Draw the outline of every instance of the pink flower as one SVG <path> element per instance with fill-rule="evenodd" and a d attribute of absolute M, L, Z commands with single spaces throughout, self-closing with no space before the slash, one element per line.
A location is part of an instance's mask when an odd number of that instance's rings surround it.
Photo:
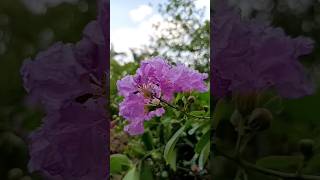
<path fill-rule="evenodd" d="M 124 101 L 120 103 L 119 114 L 128 120 L 129 124 L 125 127 L 125 131 L 132 135 L 142 134 L 144 131 L 143 122 L 157 116 L 162 116 L 165 112 L 164 108 L 161 105 L 160 100 L 166 101 L 168 102 L 172 100 L 174 93 L 190 91 L 196 90 L 202 92 L 208 91 L 204 81 L 207 77 L 207 75 L 191 69 L 181 64 L 174 66 L 169 65 L 164 59 L 157 57 L 150 60 L 141 62 L 141 65 L 134 76 L 126 76 L 117 82 L 117 87 L 120 95 L 125 97 Z"/>
<path fill-rule="evenodd" d="M 289 36 L 280 28 L 276 28 L 264 23 L 259 23 L 255 20 L 246 21 L 241 18 L 239 13 L 229 6 L 226 1 L 218 0 L 216 4 L 216 9 L 213 21 L 213 34 L 211 41 L 214 42 L 211 54 L 213 54 L 212 69 L 211 73 L 212 77 L 212 85 L 213 95 L 217 97 L 223 97 L 232 93 L 242 93 L 271 90 L 286 98 L 297 98 L 312 94 L 314 91 L 314 86 L 312 81 L 308 75 L 304 66 L 300 62 L 298 57 L 309 54 L 313 51 L 314 41 L 305 37 L 299 37 L 293 38 Z"/>

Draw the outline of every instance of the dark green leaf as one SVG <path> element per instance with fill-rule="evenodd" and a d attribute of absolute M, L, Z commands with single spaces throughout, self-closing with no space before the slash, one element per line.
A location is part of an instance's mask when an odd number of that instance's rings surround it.
<path fill-rule="evenodd" d="M 219 123 L 224 117 L 227 111 L 227 103 L 224 99 L 220 99 L 216 105 L 216 107 L 213 113 L 213 128 L 216 129 Z"/>
<path fill-rule="evenodd" d="M 127 170 L 131 165 L 132 164 L 130 159 L 125 155 L 121 154 L 114 154 L 110 156 L 110 173 L 114 173 L 115 174 L 123 172 Z"/>
<path fill-rule="evenodd" d="M 175 132 L 175 133 L 168 142 L 165 147 L 164 154 L 164 159 L 166 160 L 167 164 L 171 164 L 169 163 L 173 160 L 171 159 L 169 159 L 173 157 L 172 154 L 175 148 L 175 146 L 177 142 L 179 139 L 179 138 L 184 131 L 185 130 L 185 126 L 182 126 L 179 130 Z"/>
<path fill-rule="evenodd" d="M 176 160 L 177 156 L 176 158 L 177 154 L 177 150 L 175 148 L 174 150 L 170 152 L 168 159 L 169 162 L 168 162 L 171 168 L 175 171 L 176 171 Z"/>
<path fill-rule="evenodd" d="M 151 134 L 148 130 L 147 132 L 144 133 L 141 138 L 142 138 L 142 142 L 143 142 L 146 148 L 146 150 L 152 150 L 153 148 L 153 142 Z"/>
<path fill-rule="evenodd" d="M 264 107 L 268 109 L 273 113 L 278 114 L 282 112 L 283 108 L 282 98 L 279 96 L 275 96 L 271 98 L 264 104 Z"/>
<path fill-rule="evenodd" d="M 196 145 L 195 150 L 196 153 L 200 154 L 201 152 L 208 142 L 210 143 L 210 137 L 211 133 L 212 132 L 208 131 L 203 135 L 202 136 Z"/>
<path fill-rule="evenodd" d="M 208 141 L 203 148 L 200 153 L 199 160 L 199 168 L 202 170 L 203 169 L 205 164 L 208 159 L 210 152 L 210 141 Z"/>
<path fill-rule="evenodd" d="M 141 165 L 140 176 L 141 179 L 139 180 L 152 180 L 154 179 L 151 166 L 146 163 L 148 162 L 145 162 Z"/>

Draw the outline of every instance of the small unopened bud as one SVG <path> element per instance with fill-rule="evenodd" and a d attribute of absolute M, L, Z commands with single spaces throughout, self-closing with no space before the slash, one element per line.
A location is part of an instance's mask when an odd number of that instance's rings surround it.
<path fill-rule="evenodd" d="M 194 96 L 189 96 L 188 98 L 188 102 L 191 104 L 195 102 L 195 100 L 196 100 Z"/>
<path fill-rule="evenodd" d="M 258 131 L 262 131 L 267 129 L 270 127 L 272 119 L 273 119 L 272 113 L 267 109 L 263 108 L 256 108 L 251 114 L 248 123 L 249 127 L 253 130 Z"/>
<path fill-rule="evenodd" d="M 159 105 L 160 104 L 160 100 L 155 98 L 154 100 L 153 98 L 151 103 L 154 105 Z"/>
<path fill-rule="evenodd" d="M 299 144 L 300 152 L 304 155 L 305 159 L 309 159 L 313 156 L 314 152 L 314 146 L 315 142 L 313 140 L 309 139 L 303 139 L 301 140 L 300 140 Z"/>

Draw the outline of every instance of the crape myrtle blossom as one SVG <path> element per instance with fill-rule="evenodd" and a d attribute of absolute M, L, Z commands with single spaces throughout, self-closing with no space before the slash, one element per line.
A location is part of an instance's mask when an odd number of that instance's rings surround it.
<path fill-rule="evenodd" d="M 107 84 L 106 80 L 107 74 L 107 59 L 108 55 L 107 40 L 107 36 L 108 32 L 104 32 L 107 19 L 109 15 L 107 11 L 108 1 L 102 0 L 99 3 L 99 15 L 97 20 L 91 22 L 84 28 L 83 37 L 78 43 L 72 44 L 56 43 L 43 52 L 41 52 L 32 60 L 30 59 L 25 61 L 21 69 L 22 79 L 26 90 L 31 99 L 38 101 L 44 108 L 46 116 L 43 118 L 41 127 L 31 133 L 29 137 L 29 144 L 30 160 L 28 166 L 30 171 L 36 171 L 41 173 L 45 179 L 54 180 L 68 179 L 75 180 L 108 179 L 108 129 L 107 112 L 105 107 L 107 103 L 106 94 Z"/>
<path fill-rule="evenodd" d="M 211 40 L 213 45 L 212 52 L 213 56 L 212 65 L 212 87 L 214 96 L 218 97 L 222 97 L 233 92 L 247 93 L 253 91 L 275 90 L 280 96 L 288 98 L 296 98 L 311 94 L 314 89 L 311 80 L 307 75 L 303 66 L 299 61 L 299 57 L 311 53 L 313 48 L 313 41 L 308 38 L 302 37 L 293 38 L 286 35 L 284 31 L 280 28 L 274 28 L 266 23 L 260 23 L 255 20 L 246 20 L 242 19 L 237 11 L 227 5 L 227 1 L 216 0 L 216 8 L 212 23 L 213 35 Z"/>
<path fill-rule="evenodd" d="M 208 90 L 204 81 L 207 77 L 207 74 L 203 73 L 191 69 L 182 64 L 178 64 L 177 66 L 171 66 L 163 59 L 159 57 L 156 57 L 149 60 L 142 61 L 139 68 L 137 70 L 135 75 L 128 75 L 117 81 L 117 86 L 119 95 L 124 96 L 124 100 L 120 103 L 119 114 L 128 120 L 129 124 L 124 129 L 131 135 L 143 134 L 144 130 L 143 122 L 157 116 L 162 116 L 165 112 L 164 108 L 161 105 L 161 101 L 169 102 L 173 99 L 174 93 L 192 91 L 194 90 L 204 92 Z"/>

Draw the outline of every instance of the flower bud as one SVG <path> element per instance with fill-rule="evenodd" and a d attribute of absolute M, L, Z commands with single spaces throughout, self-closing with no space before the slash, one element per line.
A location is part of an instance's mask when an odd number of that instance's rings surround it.
<path fill-rule="evenodd" d="M 304 155 L 305 159 L 309 159 L 313 156 L 314 152 L 314 146 L 315 142 L 313 140 L 309 139 L 303 139 L 301 140 L 300 140 L 299 144 L 300 152 Z"/>
<path fill-rule="evenodd" d="M 251 114 L 249 118 L 248 125 L 252 130 L 257 131 L 262 131 L 267 129 L 270 127 L 272 119 L 273 119 L 272 113 L 267 109 L 263 108 L 256 108 Z"/>
<path fill-rule="evenodd" d="M 191 104 L 195 102 L 195 100 L 196 100 L 194 96 L 189 96 L 188 98 L 188 102 Z"/>
<path fill-rule="evenodd" d="M 155 98 L 154 99 L 153 98 L 151 103 L 154 105 L 159 105 L 160 104 L 160 100 Z"/>

